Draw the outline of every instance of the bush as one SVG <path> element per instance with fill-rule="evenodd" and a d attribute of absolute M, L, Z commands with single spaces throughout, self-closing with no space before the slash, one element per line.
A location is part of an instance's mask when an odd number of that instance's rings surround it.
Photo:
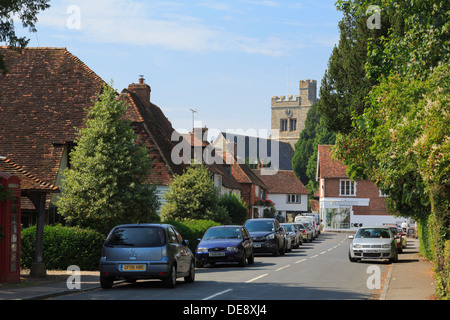
<path fill-rule="evenodd" d="M 204 233 L 209 227 L 221 225 L 220 224 L 211 220 L 196 220 L 192 219 L 190 220 L 185 220 L 181 222 L 173 220 L 167 220 L 162 223 L 172 224 L 180 233 L 184 239 L 189 241 L 189 248 L 194 252 L 199 242 L 197 239 L 202 238 Z"/>
<path fill-rule="evenodd" d="M 225 194 L 220 196 L 219 205 L 225 208 L 227 211 L 231 221 L 230 223 L 233 224 L 243 225 L 247 218 L 248 209 L 243 200 L 230 192 L 231 193 Z"/>
<path fill-rule="evenodd" d="M 44 226 L 43 253 L 43 260 L 47 269 L 56 270 L 65 270 L 71 265 L 77 265 L 82 270 L 98 270 L 98 265 L 105 236 L 95 231 L 88 229 L 83 229 L 76 227 L 67 227 L 59 225 L 55 226 Z M 21 239 L 21 264 L 22 268 L 30 268 L 35 259 L 36 226 L 22 230 Z"/>

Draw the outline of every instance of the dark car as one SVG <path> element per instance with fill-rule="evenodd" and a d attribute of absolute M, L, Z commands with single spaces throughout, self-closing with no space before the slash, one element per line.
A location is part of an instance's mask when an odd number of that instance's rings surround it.
<path fill-rule="evenodd" d="M 299 229 L 294 223 L 281 223 L 281 225 L 285 227 L 289 234 L 291 238 L 292 244 L 292 248 L 298 248 L 300 244 L 302 244 L 303 243 L 301 231 Z"/>
<path fill-rule="evenodd" d="M 222 226 L 210 227 L 205 233 L 203 237 L 198 244 L 195 255 L 196 259 L 196 267 L 202 267 L 205 263 L 213 264 L 217 262 L 238 262 L 240 266 L 245 266 L 247 263 L 252 264 L 254 263 L 253 242 L 251 237 L 245 227 L 236 225 L 224 225 Z"/>
<path fill-rule="evenodd" d="M 244 225 L 249 232 L 251 237 L 253 238 L 253 248 L 255 253 L 271 253 L 276 256 L 285 254 L 286 247 L 285 240 L 284 231 L 277 219 L 271 218 L 257 218 L 255 219 L 248 219 Z"/>
<path fill-rule="evenodd" d="M 141 279 L 161 279 L 166 287 L 175 288 L 177 278 L 184 277 L 184 280 L 189 283 L 194 282 L 195 274 L 195 259 L 193 254 L 188 247 L 188 243 L 172 225 L 166 224 L 129 224 L 127 225 L 119 225 L 112 229 L 103 246 L 99 267 L 100 267 L 100 281 L 102 288 L 106 289 L 112 287 L 114 281 L 120 279 L 132 280 Z"/>

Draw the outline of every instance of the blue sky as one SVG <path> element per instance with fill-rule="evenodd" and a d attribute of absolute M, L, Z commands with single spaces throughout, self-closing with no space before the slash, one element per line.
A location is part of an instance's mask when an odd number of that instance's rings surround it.
<path fill-rule="evenodd" d="M 333 47 L 338 41 L 339 33 L 337 25 L 342 16 L 334 6 L 335 0 L 281 1 L 234 0 L 222 1 L 197 0 L 187 1 L 56 0 L 50 2 L 52 7 L 38 15 L 37 34 L 29 34 L 31 47 L 65 47 L 84 62 L 105 81 L 114 80 L 114 86 L 119 92 L 129 84 L 138 81 L 138 76 L 142 73 L 152 89 L 151 100 L 160 107 L 176 129 L 181 131 L 192 130 L 192 112 L 188 109 L 196 109 L 195 125 L 207 126 L 214 137 L 218 131 L 234 130 L 255 131 L 259 135 L 264 135 L 264 129 L 270 134 L 270 100 L 272 96 L 298 94 L 298 84 L 300 79 L 315 79 L 320 86 Z M 26 30 L 17 27 L 18 33 L 27 35 Z"/>

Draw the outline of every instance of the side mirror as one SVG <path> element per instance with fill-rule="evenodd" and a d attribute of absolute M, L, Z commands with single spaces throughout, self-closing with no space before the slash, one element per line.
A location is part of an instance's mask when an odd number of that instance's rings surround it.
<path fill-rule="evenodd" d="M 189 242 L 188 240 L 184 240 L 180 243 L 183 244 L 181 245 L 188 246 Z"/>

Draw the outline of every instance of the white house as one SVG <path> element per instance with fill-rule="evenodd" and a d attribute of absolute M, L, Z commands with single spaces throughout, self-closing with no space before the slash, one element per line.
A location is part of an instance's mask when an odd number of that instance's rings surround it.
<path fill-rule="evenodd" d="M 292 170 L 279 170 L 274 174 L 269 175 L 261 174 L 261 170 L 253 170 L 258 176 L 268 187 L 267 199 L 271 200 L 275 204 L 275 208 L 278 214 L 286 218 L 286 221 L 294 221 L 295 216 L 302 213 L 308 212 L 308 198 L 309 192 Z"/>

